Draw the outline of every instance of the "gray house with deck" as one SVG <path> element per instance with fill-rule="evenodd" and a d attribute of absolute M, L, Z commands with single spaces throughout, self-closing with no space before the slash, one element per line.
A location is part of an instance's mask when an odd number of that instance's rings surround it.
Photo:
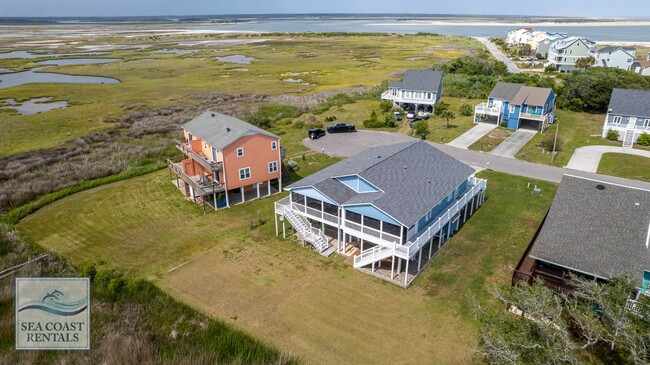
<path fill-rule="evenodd" d="M 291 195 L 275 203 L 276 223 L 276 234 L 280 234 L 280 221 L 282 234 L 286 237 L 288 222 L 301 240 L 325 256 L 336 252 L 347 257 L 347 262 L 356 269 L 404 287 L 408 286 L 448 240 L 485 200 L 486 180 L 476 178 L 474 169 L 423 141 L 415 141 L 369 149 L 315 173 L 286 187 Z"/>
<path fill-rule="evenodd" d="M 650 90 L 617 89 L 613 89 L 606 117 L 603 126 L 602 137 L 605 138 L 609 130 L 617 131 L 619 136 L 618 140 L 623 142 L 623 147 L 632 147 L 642 133 L 650 133 Z"/>
<path fill-rule="evenodd" d="M 443 75 L 442 71 L 422 70 L 407 70 L 404 77 L 403 81 L 394 81 L 389 83 L 388 90 L 381 94 L 381 100 L 388 100 L 392 101 L 394 105 L 406 110 L 416 113 L 421 111 L 433 113 L 436 104 L 440 102 L 442 90 L 442 79 Z"/>

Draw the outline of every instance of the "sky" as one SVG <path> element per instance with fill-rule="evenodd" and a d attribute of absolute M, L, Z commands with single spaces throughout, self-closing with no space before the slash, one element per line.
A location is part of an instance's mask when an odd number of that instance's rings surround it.
<path fill-rule="evenodd" d="M 582 17 L 619 17 L 650 18 L 650 7 L 647 0 L 562 0 L 461 0 L 457 1 L 423 0 L 408 0 L 404 1 L 386 0 L 221 0 L 0 0 L 0 17 L 59 16 L 118 16 L 248 14 L 295 13 L 396 13 L 509 15 L 528 15 Z"/>

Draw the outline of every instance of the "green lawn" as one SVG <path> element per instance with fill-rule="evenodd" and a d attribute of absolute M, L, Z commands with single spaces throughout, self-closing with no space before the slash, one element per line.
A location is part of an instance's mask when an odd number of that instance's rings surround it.
<path fill-rule="evenodd" d="M 304 357 L 307 363 L 483 363 L 471 350 L 476 346 L 477 324 L 469 313 L 468 298 L 474 296 L 487 304 L 493 285 L 508 284 L 514 266 L 540 223 L 554 196 L 555 184 L 485 171 L 480 175 L 489 180 L 486 203 L 452 239 L 410 288 L 406 290 L 353 270 L 338 256 L 324 258 L 292 241 L 274 237 L 273 202 L 282 196 L 275 196 L 205 215 L 200 208 L 185 200 L 169 182 L 168 172 L 162 171 L 82 192 L 55 202 L 23 220 L 18 226 L 20 231 L 47 249 L 63 255 L 76 264 L 95 262 L 102 267 L 119 269 L 130 276 L 150 279 L 175 297 L 206 313 L 222 319 L 285 351 Z M 321 155 L 306 156 L 298 173 L 303 176 L 336 161 Z M 542 194 L 536 196 L 527 186 L 529 182 L 542 187 Z M 261 224 L 252 230 L 248 225 L 249 218 L 257 223 L 261 217 Z"/>
<path fill-rule="evenodd" d="M 428 120 L 428 126 L 429 132 L 427 139 L 437 142 L 447 143 L 461 135 L 470 129 L 475 125 L 473 122 L 473 116 L 462 116 L 458 111 L 459 105 L 467 103 L 473 107 L 482 101 L 478 99 L 470 99 L 450 97 L 442 97 L 441 101 L 450 105 L 449 110 L 453 111 L 456 118 L 449 121 L 449 128 L 446 128 L 446 121 L 438 116 L 432 115 Z M 407 134 L 412 134 L 412 129 L 408 126 L 408 121 L 405 117 L 400 131 Z"/>
<path fill-rule="evenodd" d="M 612 153 L 605 153 L 602 156 L 598 169 L 598 173 L 626 178 L 646 181 L 650 182 L 650 158 L 639 156 L 626 154 Z"/>
<path fill-rule="evenodd" d="M 591 145 L 613 145 L 620 146 L 620 142 L 610 141 L 601 137 L 605 115 L 574 112 L 566 110 L 558 110 L 557 116 L 559 120 L 559 124 L 555 123 L 542 133 L 539 133 L 530 141 L 517 153 L 516 157 L 531 162 L 547 164 L 562 167 L 567 164 L 576 148 Z M 551 154 L 539 146 L 543 140 L 548 138 L 552 139 L 559 125 L 558 138 L 559 153 L 551 164 Z"/>
<path fill-rule="evenodd" d="M 437 37 L 418 35 L 356 36 L 279 36 L 263 35 L 264 42 L 232 46 L 195 46 L 200 51 L 190 55 L 160 54 L 152 53 L 155 49 L 176 47 L 172 42 L 184 42 L 204 39 L 202 35 L 164 36 L 160 39 L 148 36 L 130 36 L 115 35 L 107 37 L 68 39 L 81 42 L 77 46 L 89 44 L 153 44 L 157 47 L 145 50 L 120 50 L 101 57 L 121 58 L 122 61 L 106 64 L 48 67 L 47 70 L 72 74 L 105 76 L 120 79 L 121 84 L 103 85 L 61 84 L 31 84 L 0 89 L 0 99 L 11 98 L 19 100 L 48 96 L 56 100 L 67 100 L 71 107 L 35 115 L 25 116 L 0 108 L 0 133 L 13 137 L 0 139 L 0 156 L 42 148 L 55 147 L 70 139 L 101 130 L 109 125 L 106 120 L 137 110 L 153 110 L 158 108 L 198 103 L 197 94 L 221 92 L 227 93 L 304 94 L 346 88 L 354 85 L 373 86 L 391 78 L 391 74 L 406 68 L 422 69 L 431 67 L 440 61 L 466 55 L 470 51 L 483 48 L 478 42 L 462 37 Z M 20 60 L 0 60 L 0 67 L 15 70 L 36 66 L 38 59 Z M 214 57 L 240 54 L 254 58 L 251 64 L 243 65 L 218 61 Z M 15 39 L 0 40 L 0 48 L 11 47 Z M 285 80 L 300 78 L 306 85 Z"/>
<path fill-rule="evenodd" d="M 515 132 L 504 128 L 498 127 L 480 139 L 476 142 L 468 147 L 469 150 L 488 152 L 493 149 L 507 138 Z"/>

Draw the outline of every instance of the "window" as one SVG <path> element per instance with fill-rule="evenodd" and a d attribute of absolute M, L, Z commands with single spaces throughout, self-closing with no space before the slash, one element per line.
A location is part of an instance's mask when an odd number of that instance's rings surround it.
<path fill-rule="evenodd" d="M 278 166 L 277 161 L 272 161 L 274 162 L 269 162 L 268 167 L 268 172 L 270 173 L 274 173 L 278 171 Z"/>
<path fill-rule="evenodd" d="M 217 161 L 217 152 L 216 148 L 212 147 L 211 150 L 212 148 L 212 157 L 213 161 Z"/>
<path fill-rule="evenodd" d="M 620 124 L 622 118 L 620 117 L 622 116 L 614 116 L 612 123 L 615 124 Z"/>
<path fill-rule="evenodd" d="M 246 167 L 246 168 L 239 169 L 240 179 L 241 180 L 249 179 L 251 176 L 250 167 Z"/>
<path fill-rule="evenodd" d="M 245 148 L 241 147 L 237 149 L 237 157 L 245 156 L 244 155 L 244 149 Z"/>
<path fill-rule="evenodd" d="M 203 144 L 203 148 L 206 149 L 208 148 L 208 145 L 205 141 Z"/>
<path fill-rule="evenodd" d="M 648 127 L 650 127 L 650 119 L 645 119 L 643 125 L 643 126 L 647 128 Z"/>
<path fill-rule="evenodd" d="M 297 203 L 303 205 L 305 205 L 305 196 L 298 193 L 292 192 L 292 199 L 291 197 L 292 202 Z"/>
<path fill-rule="evenodd" d="M 188 133 L 188 141 L 190 141 L 191 142 L 193 137 L 192 134 Z"/>
<path fill-rule="evenodd" d="M 277 148 L 277 143 L 276 141 L 272 141 L 271 144 L 271 146 L 272 150 L 276 150 Z"/>

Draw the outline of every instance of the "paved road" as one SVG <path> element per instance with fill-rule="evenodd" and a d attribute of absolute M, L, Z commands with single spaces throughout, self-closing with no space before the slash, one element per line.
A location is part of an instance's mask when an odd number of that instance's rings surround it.
<path fill-rule="evenodd" d="M 650 158 L 650 151 L 622 147 L 610 146 L 584 146 L 576 149 L 573 154 L 567 166 L 568 168 L 591 172 L 597 172 L 600 161 L 603 153 L 618 153 L 636 155 Z"/>
<path fill-rule="evenodd" d="M 511 73 L 519 73 L 522 71 L 518 67 L 515 62 L 511 60 L 497 48 L 497 46 L 490 42 L 488 38 L 484 37 L 474 37 L 479 41 L 484 44 L 496 59 L 503 62 L 507 65 L 508 71 Z"/>
<path fill-rule="evenodd" d="M 517 152 L 522 148 L 536 135 L 537 131 L 523 129 L 519 129 L 510 136 L 503 141 L 492 150 L 489 154 L 503 157 L 514 158 Z"/>
<path fill-rule="evenodd" d="M 448 143 L 448 145 L 458 148 L 466 149 L 473 144 L 493 130 L 498 126 L 495 124 L 483 123 L 479 123 L 471 129 L 455 139 Z"/>
<path fill-rule="evenodd" d="M 492 155 L 485 153 L 462 149 L 443 144 L 429 142 L 435 147 L 448 154 L 479 170 L 487 168 L 497 171 L 544 181 L 559 182 L 564 174 L 569 174 L 603 181 L 646 189 L 650 190 L 650 183 L 620 178 L 588 172 L 533 163 L 520 160 Z M 328 135 L 317 140 L 312 141 L 308 139 L 304 139 L 304 144 L 309 148 L 320 153 L 323 148 L 326 154 L 344 157 L 353 155 L 370 147 L 385 145 L 414 140 L 414 138 L 398 133 L 381 132 L 361 130 L 355 133 Z"/>

